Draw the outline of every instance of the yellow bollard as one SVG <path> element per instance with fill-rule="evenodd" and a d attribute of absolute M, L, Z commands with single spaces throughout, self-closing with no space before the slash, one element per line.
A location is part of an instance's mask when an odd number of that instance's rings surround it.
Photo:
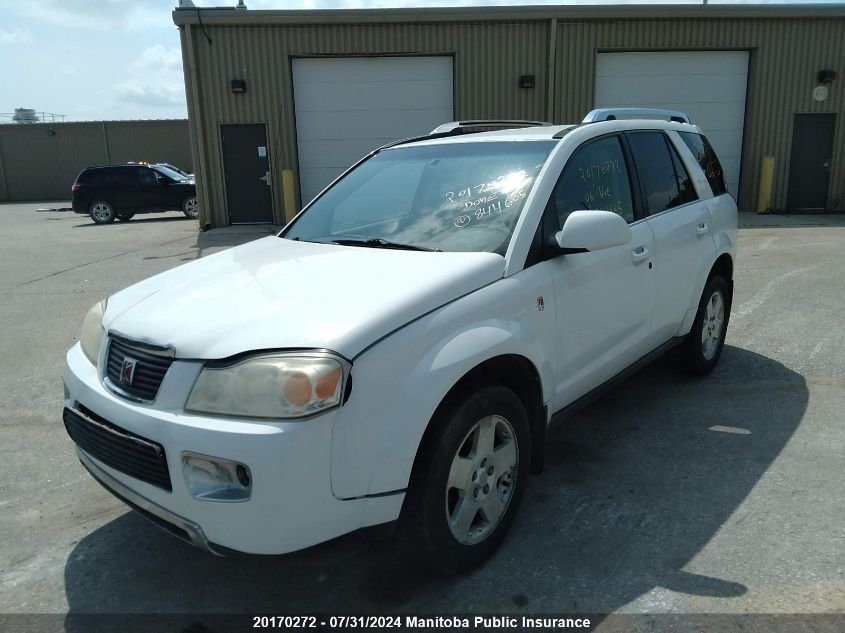
<path fill-rule="evenodd" d="M 289 169 L 282 170 L 282 177 L 284 201 L 284 207 L 286 223 L 290 221 L 298 212 L 295 196 L 293 171 Z"/>
<path fill-rule="evenodd" d="M 770 211 L 774 165 L 774 156 L 764 156 L 761 163 L 761 168 L 759 186 L 758 191 L 757 214 L 765 214 Z"/>

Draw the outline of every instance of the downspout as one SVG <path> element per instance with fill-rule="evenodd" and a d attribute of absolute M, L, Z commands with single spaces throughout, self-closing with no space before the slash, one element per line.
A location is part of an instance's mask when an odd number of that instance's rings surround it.
<path fill-rule="evenodd" d="M 2 149 L 2 143 L 0 143 L 0 201 L 5 201 L 9 200 L 8 184 L 7 183 L 6 174 L 3 162 Z"/>
<path fill-rule="evenodd" d="M 103 143 L 105 155 L 105 164 L 111 164 L 111 160 L 107 134 L 106 124 L 104 120 L 101 125 L 102 129 Z"/>
<path fill-rule="evenodd" d="M 548 70 L 547 85 L 547 107 L 546 120 L 550 122 L 554 122 L 555 95 L 556 85 L 556 73 L 555 69 L 556 63 L 556 45 L 557 23 L 557 18 L 552 18 L 550 22 L 549 51 L 549 56 L 547 66 Z"/>
<path fill-rule="evenodd" d="M 193 105 L 188 112 L 193 111 L 193 134 L 197 150 L 195 173 L 195 180 L 199 184 L 200 194 L 200 229 L 205 231 L 205 226 L 211 223 L 211 209 L 210 205 L 211 199 L 208 188 L 207 177 L 206 149 L 204 139 L 198 83 L 199 79 L 196 67 L 194 48 L 193 28 L 191 24 L 185 24 L 186 43 L 188 62 L 190 93 L 189 99 Z"/>

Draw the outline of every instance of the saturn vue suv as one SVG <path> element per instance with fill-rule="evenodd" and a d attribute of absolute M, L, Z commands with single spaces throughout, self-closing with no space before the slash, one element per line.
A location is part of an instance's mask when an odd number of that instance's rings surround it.
<path fill-rule="evenodd" d="M 457 572 L 481 563 L 503 542 L 533 473 L 542 471 L 547 429 L 608 385 L 674 346 L 689 371 L 702 376 L 714 369 L 722 352 L 731 306 L 737 235 L 737 206 L 727 190 L 719 161 L 704 135 L 683 113 L 634 109 L 594 110 L 578 126 L 523 122 L 452 122 L 425 136 L 392 143 L 369 154 L 318 195 L 280 233 L 188 263 L 131 286 L 94 305 L 84 319 L 79 342 L 67 352 L 63 420 L 82 464 L 97 481 L 153 522 L 210 553 L 280 554 L 299 550 L 370 526 L 390 527 L 400 547 L 427 564 Z"/>

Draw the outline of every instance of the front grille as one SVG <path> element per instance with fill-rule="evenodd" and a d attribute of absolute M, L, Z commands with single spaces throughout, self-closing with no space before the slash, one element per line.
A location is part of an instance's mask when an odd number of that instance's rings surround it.
<path fill-rule="evenodd" d="M 170 491 L 172 488 L 165 453 L 162 445 L 127 431 L 105 420 L 81 406 L 77 405 L 85 417 L 68 408 L 63 410 L 63 418 L 66 430 L 73 441 L 84 451 L 105 464 L 125 474 Z"/>
<path fill-rule="evenodd" d="M 109 347 L 107 357 L 106 374 L 111 384 L 118 392 L 147 401 L 151 401 L 155 399 L 162 381 L 173 360 L 172 358 L 151 353 L 127 344 L 113 337 L 109 342 Z M 125 359 L 131 359 L 136 361 L 130 380 L 124 375 Z"/>

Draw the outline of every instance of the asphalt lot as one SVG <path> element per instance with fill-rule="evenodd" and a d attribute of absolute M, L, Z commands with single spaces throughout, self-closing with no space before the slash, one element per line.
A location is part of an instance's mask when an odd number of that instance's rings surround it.
<path fill-rule="evenodd" d="M 259 235 L 254 231 L 223 230 L 197 235 L 196 223 L 176 214 L 137 216 L 130 223 L 96 226 L 85 216 L 34 211 L 40 204 L 0 204 L 0 333 L 0 613 L 410 612 L 845 613 L 845 282 L 845 217 L 747 218 L 754 227 L 741 230 L 734 305 L 727 343 L 719 369 L 704 381 L 677 374 L 671 359 L 661 359 L 606 395 L 553 434 L 544 475 L 533 478 L 519 518 L 503 548 L 485 567 L 463 577 L 443 578 L 408 566 L 395 557 L 389 542 L 338 542 L 296 556 L 216 558 L 191 548 L 147 523 L 99 487 L 78 464 L 60 419 L 63 354 L 75 342 L 83 315 L 94 301 L 152 274 Z"/>

